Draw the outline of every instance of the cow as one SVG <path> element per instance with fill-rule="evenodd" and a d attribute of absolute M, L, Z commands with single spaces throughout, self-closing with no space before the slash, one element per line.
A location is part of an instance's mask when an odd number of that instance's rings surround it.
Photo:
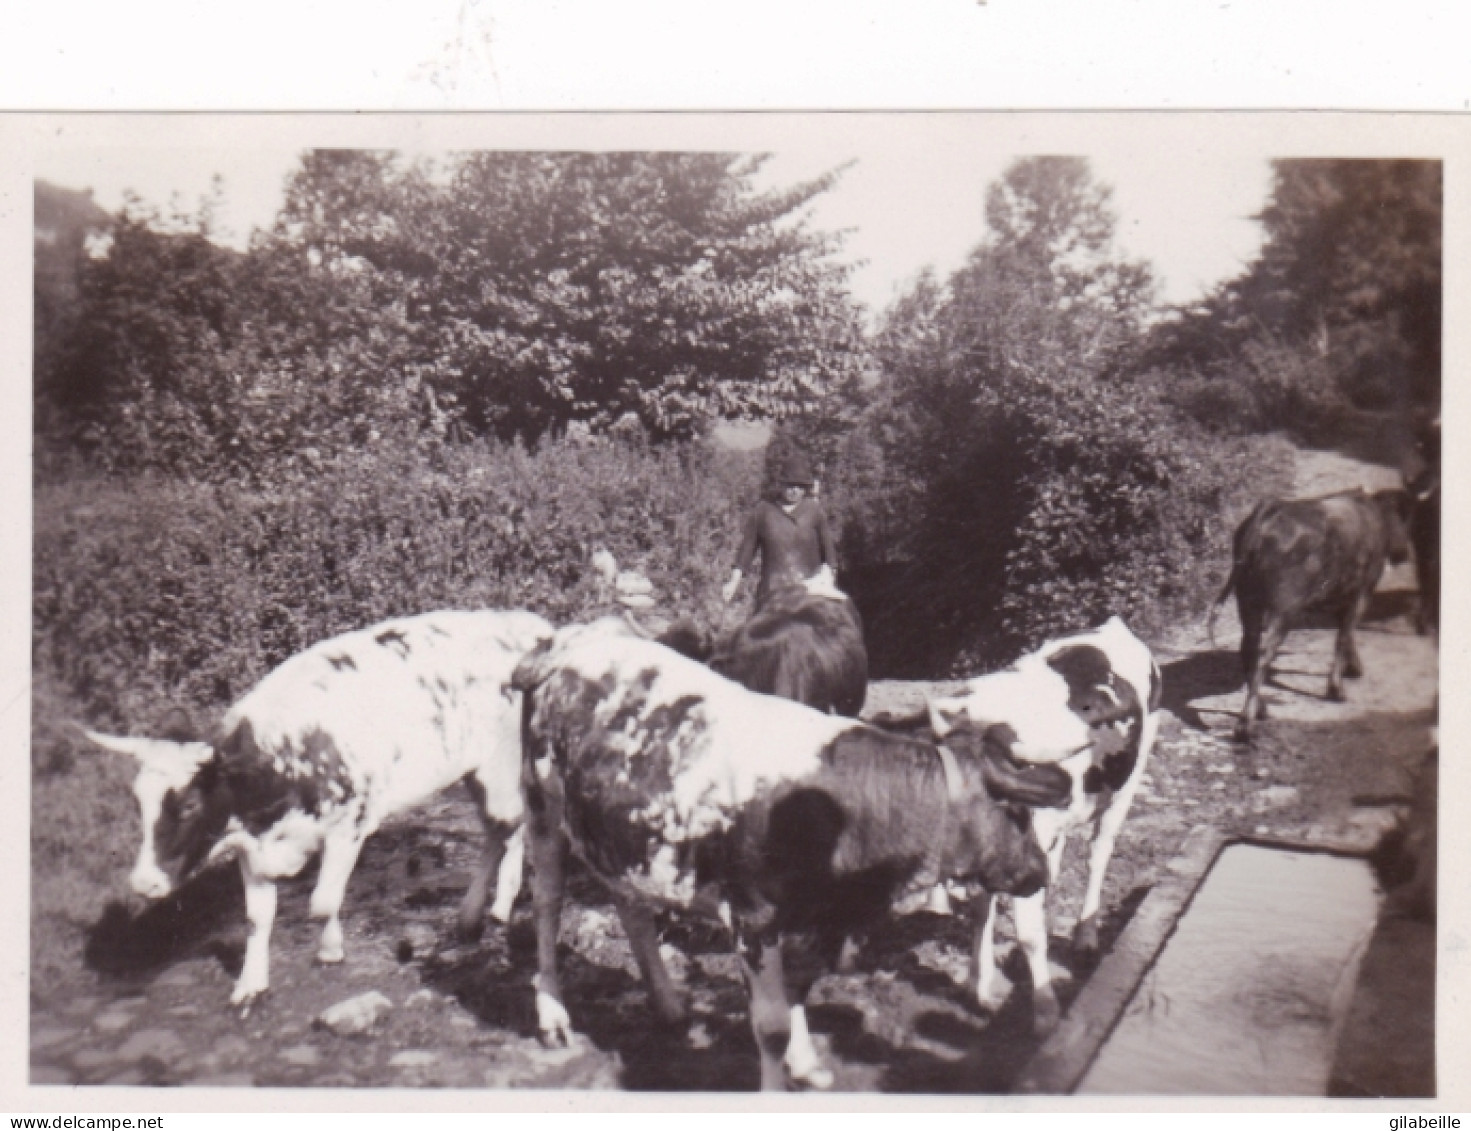
<path fill-rule="evenodd" d="M 1116 616 L 1095 630 L 1051 641 L 1017 661 L 1010 669 L 972 679 L 957 695 L 931 698 L 927 706 L 932 732 L 942 740 L 960 726 L 979 727 L 1006 740 L 1011 756 L 1018 761 L 1056 765 L 1066 772 L 1071 787 L 1066 808 L 1040 808 L 1033 817 L 1033 829 L 1048 859 L 1049 886 L 1056 883 L 1067 838 L 1080 830 L 1090 830 L 1091 840 L 1087 886 L 1073 937 L 1073 955 L 1086 958 L 1098 949 L 1097 920 L 1104 877 L 1118 836 L 1146 768 L 1158 731 L 1162 684 L 1159 669 L 1147 647 Z M 1034 1029 L 1042 1036 L 1054 1029 L 1060 1014 L 1047 960 L 1046 889 L 1012 898 L 1017 938 L 1031 972 Z M 984 1007 L 998 1006 L 993 936 L 995 899 L 976 911 L 978 923 L 970 970 L 976 999 Z"/>
<path fill-rule="evenodd" d="M 1326 694 L 1335 701 L 1344 700 L 1343 677 L 1358 678 L 1364 670 L 1352 635 L 1388 562 L 1404 562 L 1409 552 L 1406 524 L 1410 498 L 1402 489 L 1370 493 L 1357 489 L 1312 499 L 1262 501 L 1240 525 L 1233 536 L 1233 567 L 1211 610 L 1210 622 L 1234 589 L 1242 628 L 1240 655 L 1247 682 L 1246 695 L 1235 733 L 1238 741 L 1250 741 L 1254 722 L 1268 714 L 1261 692 L 1263 680 L 1295 618 L 1312 608 L 1337 615 L 1338 631 Z"/>
<path fill-rule="evenodd" d="M 443 611 L 381 623 L 323 641 L 282 663 L 225 713 L 214 742 L 183 742 L 85 732 L 97 746 L 136 757 L 140 767 L 133 787 L 142 815 L 143 841 L 129 881 L 137 894 L 158 900 L 212 861 L 235 857 L 243 879 L 250 930 L 243 965 L 229 1000 L 244 1008 L 269 988 L 269 940 L 276 907 L 275 880 L 296 875 L 319 849 L 323 858 L 310 905 L 312 917 L 326 920 L 316 958 L 326 964 L 344 959 L 340 912 L 345 890 L 362 845 L 386 817 L 407 809 L 454 782 L 465 779 L 485 828 L 487 843 L 458 916 L 462 933 L 478 931 L 492 875 L 500 877 L 492 916 L 505 922 L 519 888 L 523 853 L 519 697 L 509 686 L 514 667 L 526 652 L 552 636 L 551 623 L 527 611 Z"/>
<path fill-rule="evenodd" d="M 563 629 L 520 662 L 512 684 L 524 693 L 522 746 L 537 937 L 536 1013 L 544 1042 L 571 1043 L 571 1022 L 563 1002 L 555 956 L 567 850 L 610 891 L 661 1018 L 681 1018 L 683 1005 L 659 962 L 651 908 L 672 908 L 719 920 L 730 927 L 746 976 L 763 1090 L 832 1084 L 811 1043 L 802 1002 L 812 983 L 836 959 L 846 935 L 881 916 L 898 895 L 951 879 L 996 892 L 1027 895 L 1046 882 L 1046 859 L 1032 831 L 1029 805 L 1065 804 L 1071 783 L 1055 766 L 1022 767 L 989 735 L 962 727 L 943 747 L 893 734 L 779 698 L 754 693 L 656 642 L 636 638 L 617 620 Z M 810 946 L 816 961 L 784 986 L 782 939 Z"/>
<path fill-rule="evenodd" d="M 1404 472 L 1404 485 L 1412 499 L 1409 527 L 1409 538 L 1413 548 L 1419 595 L 1416 623 L 1417 631 L 1423 635 L 1439 627 L 1441 501 L 1441 423 L 1438 415 L 1421 430 L 1413 455 L 1413 467 Z"/>
<path fill-rule="evenodd" d="M 681 620 L 658 637 L 659 641 L 689 657 L 706 662 L 712 669 L 754 691 L 790 699 L 816 709 L 856 718 L 862 709 L 867 689 L 867 657 L 861 618 L 852 600 L 837 590 L 817 585 L 797 584 L 780 588 L 743 625 L 711 645 L 693 625 Z"/>
<path fill-rule="evenodd" d="M 856 718 L 863 707 L 867 689 L 867 657 L 861 618 L 853 602 L 845 596 L 812 592 L 805 586 L 793 586 L 777 591 L 760 610 L 718 645 L 708 661 L 712 669 L 751 689 L 799 702 L 817 709 Z"/>
<path fill-rule="evenodd" d="M 1437 913 L 1438 859 L 1438 772 L 1439 752 L 1437 741 L 1423 760 L 1417 773 L 1411 803 L 1403 818 L 1379 846 L 1380 853 L 1385 851 L 1385 841 L 1392 841 L 1397 873 L 1390 883 L 1380 882 L 1390 890 L 1384 906 L 1385 915 L 1435 922 Z"/>

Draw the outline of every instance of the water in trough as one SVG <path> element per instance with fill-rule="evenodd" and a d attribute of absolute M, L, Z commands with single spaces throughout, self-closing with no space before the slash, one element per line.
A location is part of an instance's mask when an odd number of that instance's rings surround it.
<path fill-rule="evenodd" d="M 1359 965 L 1376 921 L 1381 896 L 1367 862 L 1356 858 L 1238 844 L 1222 851 L 1158 959 L 1077 1089 L 1081 1093 L 1232 1095 L 1325 1095 L 1338 1035 L 1349 1009 Z"/>

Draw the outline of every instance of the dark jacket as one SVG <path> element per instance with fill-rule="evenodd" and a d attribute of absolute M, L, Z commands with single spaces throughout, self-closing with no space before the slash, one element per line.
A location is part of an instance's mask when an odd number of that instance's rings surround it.
<path fill-rule="evenodd" d="M 756 608 L 762 607 L 772 592 L 786 585 L 798 583 L 814 575 L 824 563 L 837 570 L 835 547 L 823 512 L 819 504 L 804 498 L 789 515 L 778 505 L 768 501 L 760 502 L 748 519 L 735 565 L 745 575 L 749 575 L 758 548 L 762 556 L 762 571 L 756 594 Z"/>

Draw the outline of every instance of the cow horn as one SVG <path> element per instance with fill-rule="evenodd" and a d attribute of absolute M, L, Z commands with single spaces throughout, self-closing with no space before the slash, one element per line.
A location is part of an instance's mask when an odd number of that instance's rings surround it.
<path fill-rule="evenodd" d="M 202 742 L 178 742 L 170 740 L 125 736 L 117 736 L 95 731 L 80 725 L 76 724 L 88 740 L 102 749 L 131 756 L 144 764 L 152 764 L 164 761 L 177 761 L 180 757 L 198 764 L 209 758 L 213 751 L 210 744 Z"/>
<path fill-rule="evenodd" d="M 98 748 L 131 756 L 141 760 L 146 759 L 149 753 L 148 740 L 131 737 L 117 736 L 91 730 L 79 723 L 73 723 L 74 727 L 93 744 Z"/>

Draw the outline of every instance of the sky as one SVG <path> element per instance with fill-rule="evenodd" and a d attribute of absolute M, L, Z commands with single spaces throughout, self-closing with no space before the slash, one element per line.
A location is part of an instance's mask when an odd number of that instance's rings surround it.
<path fill-rule="evenodd" d="M 814 201 L 811 221 L 820 228 L 849 229 L 846 257 L 860 261 L 852 280 L 854 294 L 874 312 L 884 309 L 925 266 L 944 276 L 959 266 L 984 233 L 983 202 L 985 189 L 1019 153 L 983 144 L 866 144 L 841 138 L 830 143 L 775 150 L 762 175 L 771 186 L 798 181 L 852 161 L 836 187 Z M 1119 246 L 1125 253 L 1154 265 L 1163 302 L 1188 302 L 1241 271 L 1259 248 L 1260 228 L 1250 217 L 1261 209 L 1269 185 L 1265 157 L 1236 149 L 1192 154 L 1186 162 L 1170 148 L 1135 148 L 1089 155 L 1096 178 L 1113 188 Z M 222 241 L 243 247 L 253 228 L 268 226 L 281 201 L 284 180 L 297 159 L 295 148 L 73 148 L 37 153 L 35 176 L 72 189 L 92 189 L 99 204 L 112 211 L 121 205 L 126 190 L 165 210 L 173 201 L 191 213 L 219 175 L 225 199 L 217 218 Z"/>

